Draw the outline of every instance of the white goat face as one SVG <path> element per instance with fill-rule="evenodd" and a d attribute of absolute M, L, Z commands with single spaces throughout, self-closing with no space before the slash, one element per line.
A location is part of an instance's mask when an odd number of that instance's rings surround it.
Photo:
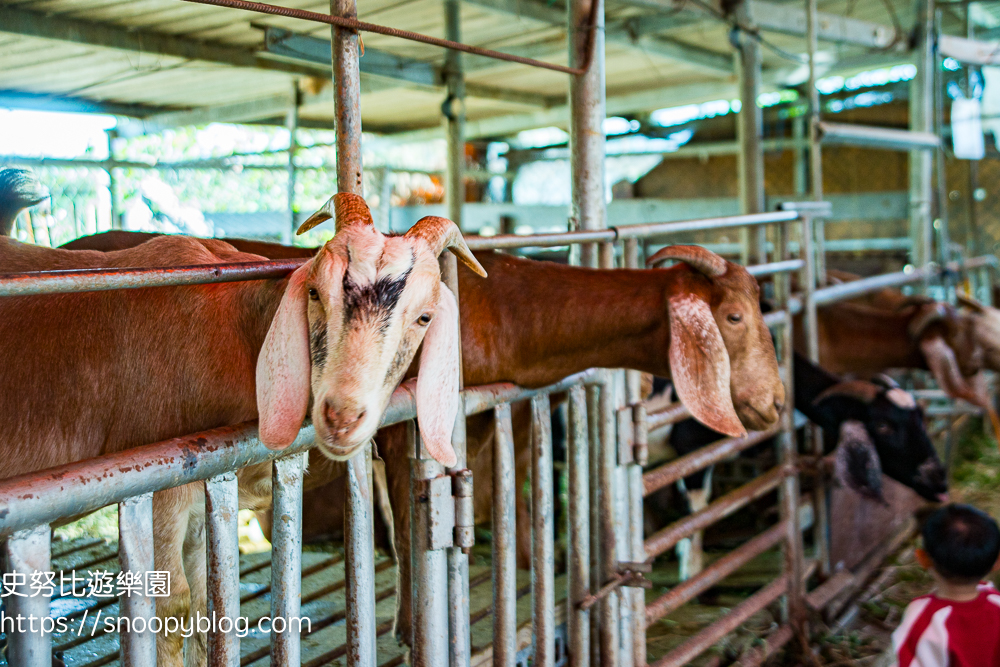
<path fill-rule="evenodd" d="M 427 244 L 402 237 L 386 237 L 370 226 L 353 226 L 333 238 L 317 256 L 305 284 L 307 288 L 313 406 L 311 413 L 319 447 L 334 459 L 348 458 L 373 436 L 390 397 L 412 361 L 436 313 L 441 287 L 438 263 Z"/>
<path fill-rule="evenodd" d="M 340 193 L 302 225 L 300 232 L 335 216 L 338 232 L 317 255 L 291 275 L 257 363 L 257 391 L 261 439 L 269 448 L 286 448 L 296 437 L 312 401 L 312 417 L 319 447 L 331 458 L 348 459 L 373 437 L 391 395 L 424 342 L 417 383 L 417 411 L 423 442 L 433 457 L 449 467 L 456 462 L 450 439 L 458 407 L 458 306 L 452 293 L 441 284 L 437 256 L 447 247 L 481 276 L 485 274 L 451 221 L 434 217 L 423 218 L 404 236 L 386 237 L 375 229 L 367 206 L 359 196 Z"/>

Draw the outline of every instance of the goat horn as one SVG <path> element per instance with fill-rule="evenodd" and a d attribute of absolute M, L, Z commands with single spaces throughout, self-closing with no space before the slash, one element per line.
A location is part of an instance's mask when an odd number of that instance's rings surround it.
<path fill-rule="evenodd" d="M 936 302 L 926 305 L 920 309 L 909 325 L 908 330 L 910 336 L 914 339 L 920 339 L 931 325 L 946 320 L 948 313 L 946 307 L 942 304 Z"/>
<path fill-rule="evenodd" d="M 350 193 L 336 193 L 317 211 L 301 224 L 296 233 L 299 236 L 331 218 L 335 218 L 335 233 L 339 233 L 342 229 L 355 224 L 374 225 L 370 210 L 366 202 L 361 196 Z"/>
<path fill-rule="evenodd" d="M 675 245 L 662 248 L 646 260 L 647 267 L 654 268 L 659 266 L 667 260 L 678 260 L 687 264 L 692 268 L 711 278 L 719 277 L 725 274 L 727 270 L 726 260 L 717 254 L 700 246 L 692 245 Z"/>
<path fill-rule="evenodd" d="M 959 304 L 968 308 L 978 313 L 984 312 L 985 306 L 977 300 L 962 293 L 956 293 L 957 300 Z"/>
<path fill-rule="evenodd" d="M 813 405 L 817 405 L 821 403 L 826 399 L 838 396 L 857 399 L 865 403 L 870 403 L 876 399 L 881 390 L 878 386 L 872 383 L 858 380 L 842 382 L 831 387 L 824 391 L 813 401 Z"/>
<path fill-rule="evenodd" d="M 436 258 L 446 249 L 450 250 L 471 270 L 482 277 L 487 277 L 486 271 L 476 259 L 467 245 L 457 225 L 451 220 L 435 216 L 427 216 L 417 221 L 405 234 L 405 238 L 422 238 L 428 245 Z"/>

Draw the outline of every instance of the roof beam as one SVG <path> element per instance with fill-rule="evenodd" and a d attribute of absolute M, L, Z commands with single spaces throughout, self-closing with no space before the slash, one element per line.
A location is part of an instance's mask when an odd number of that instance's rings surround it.
<path fill-rule="evenodd" d="M 891 44 L 896 36 L 892 27 L 824 12 L 817 12 L 817 36 L 820 41 L 855 44 L 870 48 L 885 48 Z M 805 37 L 807 20 L 806 11 L 802 8 L 760 0 L 751 0 L 749 4 L 750 21 L 763 30 Z"/>
<path fill-rule="evenodd" d="M 677 62 L 682 62 L 716 75 L 721 74 L 729 75 L 733 73 L 733 62 L 730 56 L 699 47 L 683 44 L 672 39 L 642 34 L 635 30 L 636 22 L 626 21 L 618 24 L 608 26 L 606 32 L 607 43 L 633 48 Z M 526 18 L 553 25 L 565 26 L 567 19 L 564 11 L 549 6 L 535 0 L 466 0 L 471 3 L 494 11 Z"/>
<path fill-rule="evenodd" d="M 417 87 L 437 88 L 444 85 L 443 69 L 431 63 L 398 56 L 377 49 L 366 48 L 364 55 L 359 61 L 362 72 L 373 76 L 384 77 L 402 81 Z M 331 53 L 329 41 L 279 28 L 266 27 L 264 49 L 267 56 L 288 62 L 307 63 L 311 66 L 329 71 L 331 67 Z M 556 97 L 508 89 L 502 89 L 473 82 L 465 82 L 466 96 L 520 103 L 533 106 L 550 107 L 563 101 L 563 96 Z"/>
<path fill-rule="evenodd" d="M 164 112 L 169 110 L 162 107 L 97 101 L 83 98 L 16 90 L 0 90 L 0 107 L 58 112 L 103 114 L 119 116 L 144 117 Z"/>

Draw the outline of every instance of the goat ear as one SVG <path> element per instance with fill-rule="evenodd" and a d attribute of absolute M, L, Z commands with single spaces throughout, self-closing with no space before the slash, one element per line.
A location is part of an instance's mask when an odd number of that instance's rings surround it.
<path fill-rule="evenodd" d="M 455 466 L 457 459 L 451 440 L 458 410 L 459 364 L 458 305 L 454 296 L 445 284 L 441 283 L 436 313 L 424 338 L 417 379 L 416 398 L 417 415 L 421 439 L 429 454 L 446 467 Z"/>
<path fill-rule="evenodd" d="M 847 420 L 841 424 L 834 465 L 835 475 L 842 485 L 853 489 L 863 496 L 877 500 L 883 500 L 881 464 L 875 446 L 862 423 L 855 420 Z"/>
<path fill-rule="evenodd" d="M 985 410 L 993 427 L 995 436 L 1000 442 L 1000 419 L 979 379 L 978 374 L 971 379 L 964 377 L 961 372 L 953 349 L 939 336 L 929 336 L 920 341 L 920 347 L 931 371 L 938 384 L 950 397 L 962 399 Z"/>
<path fill-rule="evenodd" d="M 256 371 L 256 388 L 259 418 L 259 435 L 262 442 L 270 449 L 283 449 L 292 443 L 300 430 L 308 410 L 311 367 L 308 332 L 305 280 L 311 265 L 311 260 L 295 271 L 290 278 L 266 337 L 258 359 Z"/>
<path fill-rule="evenodd" d="M 670 329 L 669 358 L 673 383 L 679 398 L 697 420 L 716 431 L 736 438 L 747 434 L 735 411 L 730 390 L 730 360 L 720 331 L 708 303 L 691 294 L 668 298 Z"/>

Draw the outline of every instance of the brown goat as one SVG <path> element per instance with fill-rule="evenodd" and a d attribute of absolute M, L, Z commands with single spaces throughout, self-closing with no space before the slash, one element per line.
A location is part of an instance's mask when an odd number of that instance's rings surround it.
<path fill-rule="evenodd" d="M 440 281 L 437 255 L 447 246 L 481 273 L 453 222 L 425 217 L 405 237 L 384 237 L 376 231 L 365 203 L 355 195 L 338 195 L 313 220 L 337 217 L 337 233 L 320 252 L 286 279 L 208 285 L 0 298 L 0 364 L 4 369 L 0 399 L 15 418 L 0 421 L 0 442 L 9 458 L 3 478 L 260 417 L 260 439 L 275 449 L 288 445 L 301 426 L 311 401 L 318 449 L 331 458 L 348 458 L 370 441 L 389 397 L 423 343 L 417 386 L 417 407 L 424 443 L 444 465 L 455 463 L 450 440 L 457 407 L 457 303 Z M 191 484 L 154 494 L 154 550 L 157 569 L 171 572 L 172 596 L 158 599 L 157 615 L 185 619 L 195 610 L 205 611 L 204 507 L 201 484 Z M 109 267 L 151 267 L 255 261 L 263 257 L 241 253 L 222 241 L 166 236 L 120 252 L 81 252 L 26 246 L 10 239 L 0 239 L 0 271 Z M 258 509 L 270 502 L 270 469 L 265 464 L 239 470 L 242 506 Z M 176 634 L 157 638 L 158 665 L 183 665 L 183 638 Z M 204 663 L 204 637 L 197 637 L 190 650 L 188 664 Z"/>

